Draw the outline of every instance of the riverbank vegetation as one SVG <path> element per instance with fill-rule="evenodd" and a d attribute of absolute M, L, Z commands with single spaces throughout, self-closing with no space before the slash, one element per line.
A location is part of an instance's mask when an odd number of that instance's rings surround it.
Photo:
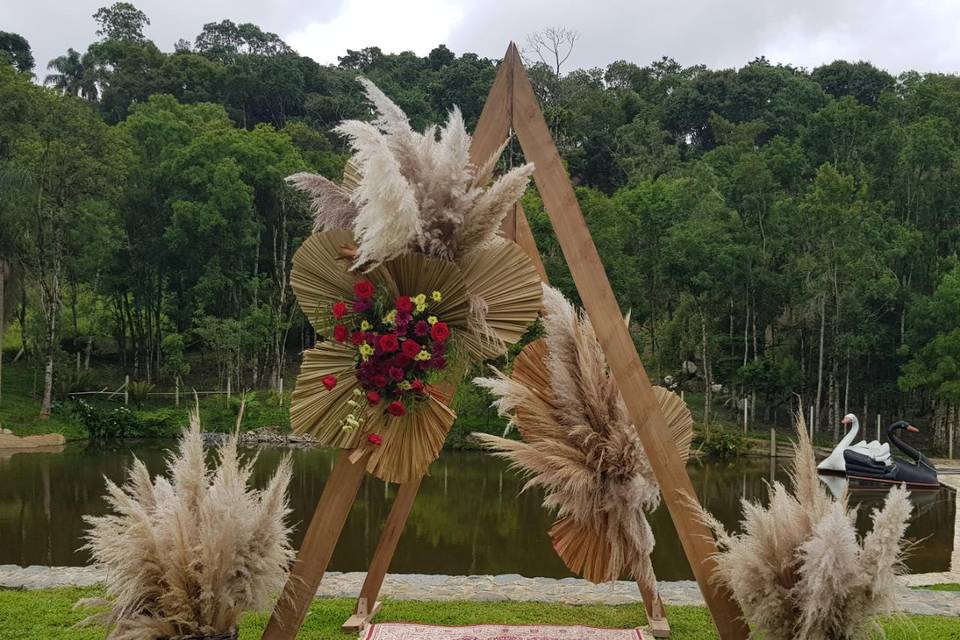
<path fill-rule="evenodd" d="M 376 618 L 379 622 L 396 621 L 453 626 L 477 624 L 530 624 L 581 625 L 612 628 L 630 628 L 645 623 L 643 605 L 601 606 L 578 606 L 536 603 L 420 602 L 388 601 Z M 68 588 L 36 591 L 0 590 L 0 637 L 14 637 L 25 640 L 99 640 L 104 633 L 98 628 L 74 628 L 86 613 L 72 609 L 74 603 L 79 599 L 100 597 L 103 593 L 97 588 Z M 298 637 L 307 640 L 341 640 L 347 636 L 340 631 L 340 626 L 350 615 L 355 604 L 352 600 L 315 600 Z M 960 638 L 960 629 L 955 619 L 935 616 L 906 616 L 885 620 L 882 625 L 888 640 L 911 640 L 919 638 L 936 638 L 951 640 Z M 718 638 L 706 608 L 668 606 L 667 611 L 674 637 L 680 640 L 713 640 Z M 241 637 L 259 635 L 268 621 L 267 613 L 245 616 L 240 629 Z"/>
<path fill-rule="evenodd" d="M 755 59 L 739 69 L 712 69 L 664 58 L 646 65 L 614 60 L 606 68 L 565 70 L 534 63 L 528 69 L 624 313 L 631 310 L 633 336 L 653 378 L 703 396 L 697 417 L 707 430 L 722 410 L 738 417 L 746 400 L 751 421 L 787 424 L 797 394 L 812 408 L 815 428 L 830 437 L 843 413 L 909 417 L 923 427 L 931 451 L 945 451 L 960 415 L 960 268 L 957 263 L 960 165 L 960 77 L 916 71 L 893 76 L 865 62 L 838 61 L 810 70 Z M 118 388 L 126 376 L 145 393 L 192 389 L 288 393 L 300 352 L 315 339 L 288 288 L 291 255 L 312 227 L 307 205 L 283 184 L 282 177 L 306 169 L 337 180 L 344 164 L 344 142 L 330 131 L 340 119 L 371 117 L 354 76 L 368 75 L 406 111 L 416 127 L 444 120 L 447 109 L 459 104 L 469 127 L 475 125 L 496 69 L 496 61 L 438 46 L 426 56 L 384 53 L 375 47 L 346 51 L 337 65 L 323 66 L 294 52 L 277 35 L 227 20 L 202 25 L 173 46 L 148 40 L 149 17 L 127 2 L 97 11 L 98 39 L 81 52 L 71 49 L 49 63 L 32 60 L 28 42 L 12 33 L 1 40 L 0 111 L 0 313 L 0 365 L 15 360 L 37 377 L 38 410 L 56 431 L 68 392 Z M 573 298 L 577 296 L 537 194 L 532 188 L 523 201 L 552 282 Z M 0 411 L 19 402 L 2 382 Z M 502 162 L 513 166 L 522 158 L 513 144 Z"/>

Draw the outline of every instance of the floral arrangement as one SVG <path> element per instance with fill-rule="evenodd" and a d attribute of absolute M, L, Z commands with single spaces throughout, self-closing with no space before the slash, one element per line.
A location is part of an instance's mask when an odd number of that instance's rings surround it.
<path fill-rule="evenodd" d="M 385 291 L 377 289 L 369 280 L 360 280 L 353 286 L 354 300 L 338 301 L 332 305 L 330 316 L 332 328 L 328 339 L 356 348 L 356 377 L 362 391 L 354 390 L 353 395 L 361 397 L 361 403 L 354 399 L 347 403 L 355 409 L 341 421 L 341 428 L 348 433 L 361 427 L 364 419 L 362 402 L 371 407 L 382 407 L 386 414 L 399 419 L 426 399 L 426 386 L 446 368 L 450 330 L 447 324 L 431 313 L 430 306 L 442 302 L 443 296 L 440 290 L 408 296 L 402 295 L 391 299 Z M 327 375 L 322 382 L 328 391 L 335 389 L 337 382 L 336 375 Z M 370 433 L 367 440 L 375 445 L 383 444 L 379 434 Z"/>
<path fill-rule="evenodd" d="M 241 459 L 235 434 L 217 449 L 213 468 L 208 467 L 198 410 L 191 411 L 189 427 L 183 430 L 177 450 L 168 457 L 166 475 L 153 478 L 143 463 L 135 457 L 122 486 L 106 479 L 108 514 L 83 517 L 89 527 L 85 548 L 105 577 L 105 599 L 82 600 L 78 606 L 108 607 L 84 622 L 105 625 L 112 640 L 146 640 L 212 637 L 235 640 L 241 616 L 246 611 L 267 609 L 285 580 L 292 557 L 287 491 L 292 469 L 290 456 L 285 456 L 262 490 L 252 487 L 253 461 Z"/>
<path fill-rule="evenodd" d="M 659 486 L 623 402 L 589 319 L 574 308 L 558 290 L 544 286 L 544 337 L 526 346 L 516 359 L 510 377 L 495 370 L 495 376 L 474 381 L 496 396 L 495 406 L 520 431 L 522 441 L 478 433 L 473 435 L 495 454 L 506 459 L 530 478 L 525 486 L 542 488 L 545 508 L 556 511 L 559 518 L 549 532 L 555 550 L 571 571 L 595 583 L 619 580 L 625 573 L 653 590 L 657 583 L 650 560 L 655 538 L 643 512 L 651 512 L 660 504 Z M 689 454 L 693 422 L 691 414 L 679 396 L 657 386 L 654 390 L 675 444 L 684 458 Z"/>
<path fill-rule="evenodd" d="M 364 460 L 368 472 L 389 482 L 404 482 L 423 475 L 437 455 L 456 416 L 449 406 L 454 386 L 474 362 L 500 356 L 523 335 L 539 313 L 542 295 L 539 276 L 523 250 L 500 235 L 500 225 L 526 188 L 533 166 L 527 164 L 490 181 L 499 153 L 475 167 L 470 159 L 471 139 L 456 108 L 443 127 L 414 132 L 404 112 L 368 80 L 360 79 L 377 114 L 371 122 L 346 121 L 337 128 L 353 149 L 340 184 L 314 174 L 294 174 L 287 182 L 310 196 L 315 218 L 315 231 L 295 253 L 290 282 L 302 310 L 322 339 L 305 354 L 291 404 L 291 424 L 296 432 L 309 434 L 325 445 L 355 450 L 351 460 Z"/>
<path fill-rule="evenodd" d="M 729 532 L 724 525 L 700 507 L 703 520 L 715 531 L 719 550 L 716 559 L 715 579 L 730 589 L 756 634 L 770 640 L 833 640 L 884 636 L 877 617 L 897 611 L 897 580 L 907 543 L 904 536 L 913 509 L 905 486 L 891 488 L 882 507 L 871 513 L 872 529 L 861 539 L 856 528 L 856 509 L 849 508 L 846 492 L 834 499 L 818 477 L 814 452 L 801 410 L 795 418 L 797 437 L 790 473 L 792 491 L 776 481 L 769 488 L 768 506 L 743 500 L 739 532 Z"/>

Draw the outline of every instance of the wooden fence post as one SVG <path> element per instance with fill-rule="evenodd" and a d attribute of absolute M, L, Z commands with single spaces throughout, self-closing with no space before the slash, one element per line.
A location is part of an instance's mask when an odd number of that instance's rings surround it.
<path fill-rule="evenodd" d="M 129 375 L 125 375 L 124 390 L 124 404 L 125 406 L 129 404 L 129 387 L 130 379 Z"/>

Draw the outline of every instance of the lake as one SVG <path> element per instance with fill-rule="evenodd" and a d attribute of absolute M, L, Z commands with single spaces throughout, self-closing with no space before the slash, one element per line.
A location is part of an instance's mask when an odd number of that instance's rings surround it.
<path fill-rule="evenodd" d="M 517 495 L 523 481 L 500 460 L 477 452 L 443 452 L 424 481 L 390 569 L 394 573 L 471 574 L 517 573 L 531 577 L 563 577 L 571 575 L 553 552 L 547 533 L 554 518 L 542 509 L 539 490 Z M 163 471 L 166 443 L 127 442 L 100 446 L 69 442 L 60 453 L 0 453 L 0 564 L 85 565 L 88 556 L 80 550 L 84 514 L 101 514 L 105 511 L 103 475 L 120 482 L 133 455 L 139 456 L 153 473 Z M 748 458 L 732 462 L 694 461 L 687 466 L 701 501 L 729 527 L 739 520 L 739 499 L 766 499 L 766 480 L 786 480 L 785 459 L 773 466 L 768 459 Z M 334 571 L 363 571 L 368 565 L 397 488 L 368 476 L 363 484 L 329 568 Z M 914 496 L 916 511 L 907 535 L 918 542 L 906 562 L 912 574 L 948 570 L 953 542 L 955 507 L 953 492 L 945 490 Z M 335 451 L 314 449 L 293 449 L 294 473 L 290 489 L 293 522 L 297 523 L 294 543 L 298 547 L 336 456 Z M 653 564 L 661 581 L 693 578 L 666 510 L 663 506 L 650 517 L 656 540 Z M 285 450 L 262 449 L 256 467 L 256 483 L 262 486 Z M 861 504 L 857 522 L 863 532 L 869 524 L 869 510 L 882 502 L 882 494 L 854 495 Z"/>

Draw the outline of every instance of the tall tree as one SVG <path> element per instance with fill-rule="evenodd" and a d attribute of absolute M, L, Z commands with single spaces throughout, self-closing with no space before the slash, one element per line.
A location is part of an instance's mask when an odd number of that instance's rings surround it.
<path fill-rule="evenodd" d="M 145 26 L 149 25 L 150 21 L 146 14 L 129 2 L 117 2 L 108 7 L 102 7 L 92 15 L 98 26 L 96 34 L 104 40 L 116 40 L 140 42 L 146 41 L 143 31 Z"/>
<path fill-rule="evenodd" d="M 22 73 L 31 73 L 35 63 L 31 48 L 28 41 L 24 37 L 19 34 L 10 32 L 0 31 L 0 62 L 5 61 Z"/>

